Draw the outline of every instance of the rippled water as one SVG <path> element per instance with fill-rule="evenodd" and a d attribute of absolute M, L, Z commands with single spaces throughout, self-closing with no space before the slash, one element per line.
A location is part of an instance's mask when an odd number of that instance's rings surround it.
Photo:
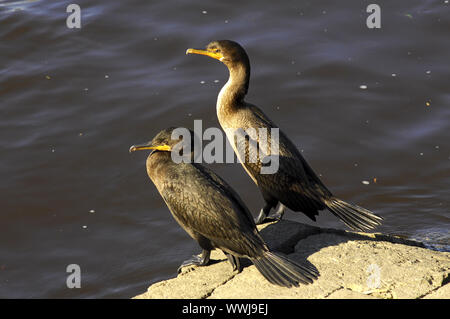
<path fill-rule="evenodd" d="M 202 119 L 204 127 L 218 127 L 215 108 L 216 96 L 228 75 L 224 66 L 210 58 L 184 55 L 187 47 L 202 47 L 214 39 L 234 39 L 246 48 L 252 62 L 252 78 L 247 100 L 260 106 L 292 139 L 332 191 L 341 198 L 367 207 L 386 219 L 379 231 L 426 241 L 432 248 L 449 250 L 450 120 L 449 42 L 450 28 L 450 5 L 444 1 L 377 1 L 382 10 L 382 29 L 370 30 L 365 26 L 367 1 L 288 1 L 228 2 L 192 1 L 77 1 L 82 10 L 82 28 L 78 30 L 66 28 L 66 1 L 0 1 L 0 193 L 2 206 L 0 218 L 0 297 L 116 297 L 127 298 L 141 293 L 153 282 L 174 276 L 179 263 L 200 249 L 174 221 L 145 171 L 146 154 L 128 154 L 128 146 L 151 139 L 160 129 L 170 126 L 193 127 L 193 119 Z M 212 165 L 241 194 L 255 216 L 263 202 L 259 192 L 239 164 Z M 66 288 L 66 266 L 79 263 L 82 273 L 82 289 Z M 317 226 L 345 228 L 330 213 L 324 212 L 318 219 Z M 286 218 L 306 222 L 311 222 L 299 214 L 287 211 Z"/>

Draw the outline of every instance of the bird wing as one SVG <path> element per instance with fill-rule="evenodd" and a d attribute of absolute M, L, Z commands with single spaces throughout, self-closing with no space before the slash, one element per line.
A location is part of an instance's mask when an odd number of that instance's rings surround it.
<path fill-rule="evenodd" d="M 221 178 L 213 172 L 198 164 L 176 164 L 184 165 L 182 173 L 173 178 L 165 180 L 162 185 L 160 192 L 166 203 L 177 221 L 189 232 L 196 232 L 210 240 L 216 247 L 238 255 L 257 256 L 265 245 L 257 231 L 251 214 L 236 192 Z"/>
<path fill-rule="evenodd" d="M 253 176 L 261 190 L 266 200 L 277 199 L 290 208 L 297 211 L 300 210 L 304 212 L 308 215 L 315 215 L 317 211 L 325 208 L 322 199 L 332 195 L 331 193 L 321 181 L 311 168 L 290 139 L 279 129 L 278 152 L 278 159 L 279 163 L 278 170 L 273 174 L 261 174 L 261 169 L 263 165 L 260 160 L 255 160 L 258 156 L 258 150 L 260 146 L 259 140 L 253 142 L 236 140 L 240 144 L 235 147 L 239 149 L 245 149 L 245 160 L 241 159 L 245 168 L 249 174 Z M 269 135 L 267 139 L 267 143 L 272 151 L 271 136 L 271 128 L 278 128 L 257 106 L 247 104 L 247 112 L 243 122 L 249 127 L 266 128 Z"/>

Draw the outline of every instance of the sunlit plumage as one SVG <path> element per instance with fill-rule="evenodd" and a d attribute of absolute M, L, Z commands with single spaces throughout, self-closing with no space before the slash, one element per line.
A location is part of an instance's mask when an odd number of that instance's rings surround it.
<path fill-rule="evenodd" d="M 250 64 L 248 56 L 244 49 L 237 43 L 229 40 L 214 41 L 207 45 L 206 50 L 188 49 L 186 54 L 201 54 L 217 59 L 226 65 L 230 73 L 228 81 L 220 91 L 217 101 L 217 113 L 219 121 L 236 153 L 243 165 L 246 171 L 258 186 L 265 201 L 265 205 L 262 209 L 257 219 L 257 224 L 265 221 L 270 211 L 280 203 L 278 211 L 271 218 L 280 220 L 284 213 L 285 207 L 302 212 L 314 221 L 318 212 L 327 208 L 350 228 L 361 231 L 373 229 L 381 223 L 382 218 L 363 208 L 343 201 L 334 196 L 313 171 L 293 143 L 282 130 L 279 130 L 279 151 L 277 155 L 279 160 L 279 170 L 273 174 L 261 174 L 261 168 L 263 164 L 260 160 L 253 163 L 247 159 L 257 157 L 258 148 L 261 141 L 257 137 L 256 144 L 245 141 L 236 142 L 228 132 L 240 129 L 247 130 L 253 128 L 267 128 L 269 142 L 272 128 L 278 128 L 262 110 L 244 100 L 248 90 L 250 77 Z M 246 154 L 245 158 L 238 154 Z"/>
<path fill-rule="evenodd" d="M 171 151 L 180 140 L 171 138 L 173 127 L 162 131 L 149 143 L 143 145 L 130 147 L 130 151 L 149 149 L 154 150 L 148 157 L 146 164 L 148 174 L 166 203 L 174 218 L 191 237 L 196 240 L 202 249 L 202 254 L 184 262 L 181 266 L 194 265 L 203 266 L 208 264 L 211 250 L 217 248 L 223 250 L 234 269 L 240 269 L 239 257 L 249 258 L 265 278 L 274 284 L 288 287 L 309 283 L 318 275 L 316 271 L 298 264 L 281 255 L 271 252 L 258 232 L 252 216 L 245 204 L 234 190 L 219 176 L 207 168 L 197 163 L 176 163 L 172 160 Z"/>

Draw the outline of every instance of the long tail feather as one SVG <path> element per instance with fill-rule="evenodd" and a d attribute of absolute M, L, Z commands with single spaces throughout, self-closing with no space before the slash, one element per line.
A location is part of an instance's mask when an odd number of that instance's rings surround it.
<path fill-rule="evenodd" d="M 380 225 L 381 225 L 382 217 L 379 216 L 364 208 L 348 203 L 333 197 L 324 201 L 330 211 L 336 216 L 342 220 L 346 225 L 352 229 L 359 231 L 365 231 L 373 229 Z"/>
<path fill-rule="evenodd" d="M 297 286 L 301 283 L 306 284 L 312 283 L 314 279 L 316 279 L 318 275 L 317 271 L 300 265 L 283 256 L 270 252 L 266 252 L 263 257 L 255 258 L 251 259 L 255 266 L 266 279 L 273 284 L 286 287 Z"/>

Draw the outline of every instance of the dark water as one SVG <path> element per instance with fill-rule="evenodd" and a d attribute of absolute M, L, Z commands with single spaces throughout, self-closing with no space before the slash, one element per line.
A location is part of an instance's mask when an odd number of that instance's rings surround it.
<path fill-rule="evenodd" d="M 449 251 L 450 121 L 450 5 L 444 1 L 377 1 L 382 10 L 382 28 L 370 31 L 366 26 L 366 6 L 373 1 L 261 1 L 250 3 L 239 1 L 108 1 L 77 1 L 82 9 L 82 28 L 78 30 L 66 28 L 66 1 L 2 1 L 0 5 L 0 204 L 0 297 L 48 298 L 53 297 L 131 297 L 143 292 L 149 284 L 173 276 L 180 262 L 200 250 L 176 223 L 145 172 L 146 153 L 128 154 L 129 145 L 148 140 L 161 129 L 170 126 L 193 127 L 193 119 L 202 119 L 204 128 L 219 126 L 215 109 L 216 96 L 228 75 L 224 65 L 205 57 L 184 55 L 187 47 L 202 47 L 214 39 L 234 39 L 246 48 L 252 63 L 252 79 L 247 100 L 260 106 L 292 139 L 332 191 L 341 198 L 367 207 L 386 219 L 379 231 L 426 241 L 432 247 Z M 259 192 L 239 164 L 217 165 L 213 167 L 239 192 L 255 216 L 263 202 Z M 82 289 L 67 289 L 65 268 L 70 264 L 79 264 L 82 272 Z M 316 225 L 344 228 L 330 213 L 324 211 Z M 288 211 L 286 218 L 308 222 L 303 216 Z"/>

